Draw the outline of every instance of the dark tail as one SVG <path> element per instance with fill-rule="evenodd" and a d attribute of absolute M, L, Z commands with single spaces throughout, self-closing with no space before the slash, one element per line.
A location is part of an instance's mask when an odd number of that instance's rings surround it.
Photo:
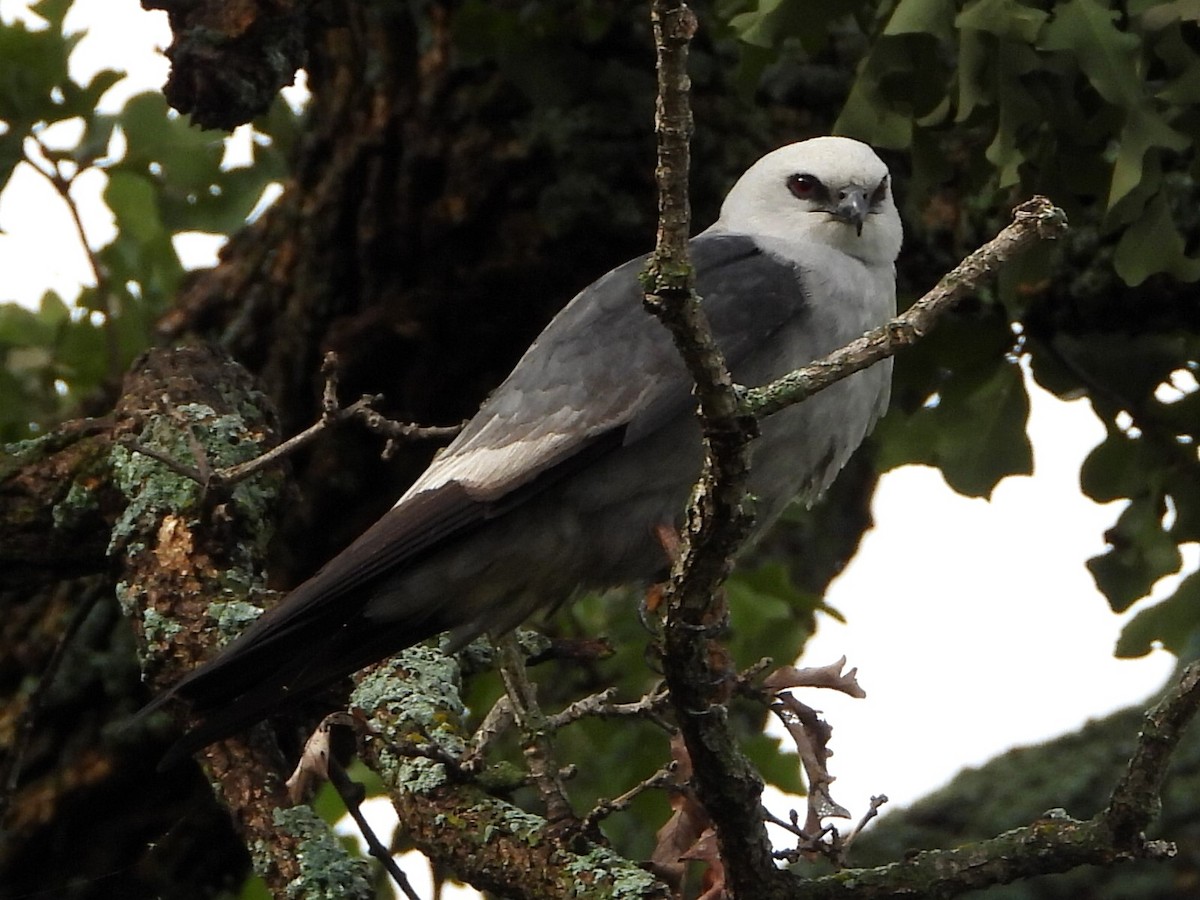
<path fill-rule="evenodd" d="M 313 697 L 331 685 L 375 661 L 435 635 L 449 627 L 435 616 L 382 624 L 357 614 L 349 621 L 337 621 L 345 616 L 315 615 L 308 622 L 298 623 L 286 604 L 259 621 L 212 660 L 199 667 L 146 707 L 144 713 L 159 707 L 173 696 L 183 699 L 192 710 L 194 725 L 170 748 L 158 766 L 161 772 L 206 746 Z"/>

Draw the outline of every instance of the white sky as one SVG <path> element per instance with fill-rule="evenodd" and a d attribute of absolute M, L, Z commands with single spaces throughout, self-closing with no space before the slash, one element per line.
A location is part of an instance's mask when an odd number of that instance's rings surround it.
<path fill-rule="evenodd" d="M 855 701 L 832 692 L 810 692 L 801 698 L 824 711 L 834 727 L 834 797 L 858 817 L 872 794 L 887 793 L 896 807 L 924 795 L 963 766 L 979 764 L 1007 748 L 1074 730 L 1083 722 L 1145 698 L 1163 683 L 1175 660 L 1163 651 L 1133 662 L 1114 659 L 1111 651 L 1125 617 L 1112 616 L 1082 563 L 1103 549 L 1102 532 L 1115 521 L 1120 506 L 1101 507 L 1079 494 L 1078 469 L 1085 454 L 1103 437 L 1103 429 L 1085 401 L 1065 403 L 1034 387 L 1030 433 L 1035 447 L 1036 475 L 1002 482 L 990 502 L 965 498 L 949 490 L 936 470 L 909 466 L 885 476 L 874 501 L 876 524 L 851 567 L 835 583 L 827 600 L 849 619 L 846 626 L 825 617 L 802 662 L 814 666 L 846 655 L 859 672 L 868 699 Z M 32 303 L 50 286 L 69 299 L 90 279 L 83 252 L 73 238 L 62 204 L 41 179 L 22 166 L 0 199 L 0 299 Z M 104 104 L 116 109 L 132 94 L 162 86 L 168 66 L 160 51 L 168 41 L 165 13 L 145 13 L 135 0 L 77 0 L 67 22 L 90 31 L 72 57 L 72 77 L 83 79 L 104 66 L 126 69 L 131 77 L 108 92 Z M 75 199 L 87 210 L 86 226 L 95 247 L 112 237 L 112 219 L 99 200 L 104 178 L 98 173 L 80 181 Z M 176 244 L 190 266 L 212 265 L 219 242 L 209 236 L 196 236 Z M 0 16 L 9 21 L 26 4 L 0 0 Z M 1200 554 L 1188 546 L 1184 571 L 1195 570 Z M 777 814 L 784 814 L 788 800 L 767 800 Z"/>

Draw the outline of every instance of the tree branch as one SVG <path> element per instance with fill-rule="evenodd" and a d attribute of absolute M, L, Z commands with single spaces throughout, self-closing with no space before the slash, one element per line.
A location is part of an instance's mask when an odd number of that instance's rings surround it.
<path fill-rule="evenodd" d="M 0 461 L 0 588 L 25 587 L 59 579 L 104 572 L 110 531 L 125 502 L 111 481 L 110 462 L 113 440 L 111 419 L 85 419 L 68 422 L 41 438 L 4 446 Z"/>
<path fill-rule="evenodd" d="M 1144 830 L 1159 812 L 1162 784 L 1172 755 L 1185 730 L 1200 710 L 1200 663 L 1193 663 L 1185 669 L 1176 685 L 1143 718 L 1142 727 L 1126 775 L 1118 782 L 1105 809 L 1087 821 L 1074 820 L 1061 810 L 1052 810 L 1034 824 L 955 849 L 925 851 L 901 862 L 873 869 L 859 869 L 811 880 L 796 877 L 790 896 L 802 900 L 867 900 L 905 895 L 933 898 L 954 897 L 968 890 L 1008 883 L 1032 876 L 1063 872 L 1085 865 L 1106 865 L 1134 859 L 1168 860 L 1176 854 L 1174 844 L 1145 838 Z"/>
<path fill-rule="evenodd" d="M 202 127 L 230 130 L 265 112 L 281 87 L 291 84 L 305 57 L 305 31 L 309 24 L 311 2 L 304 0 L 280 3 L 257 0 L 236 4 L 177 3 L 170 0 L 142 0 L 145 9 L 163 9 L 168 13 L 173 40 L 165 53 L 173 65 L 164 92 L 169 103 L 180 112 L 190 115 L 193 123 Z"/>
<path fill-rule="evenodd" d="M 694 293 L 687 247 L 690 222 L 688 202 L 688 142 L 692 128 L 687 70 L 688 45 L 697 25 L 692 12 L 679 0 L 655 0 L 652 6 L 659 88 L 656 124 L 658 141 L 659 235 L 646 278 L 648 308 L 667 326 L 696 386 L 705 454 L 703 470 L 692 497 L 685 530 L 664 596 L 667 612 L 664 634 L 663 672 L 692 764 L 697 795 L 716 825 L 721 856 L 734 897 L 771 897 L 770 883 L 777 880 L 770 843 L 759 809 L 763 781 L 739 747 L 728 722 L 725 704 L 733 678 L 723 647 L 708 639 L 726 614 L 718 591 L 730 568 L 733 551 L 747 533 L 752 518 L 745 506 L 749 442 L 755 433 L 752 420 L 740 414 L 738 397 L 725 363 Z"/>
<path fill-rule="evenodd" d="M 940 280 L 936 286 L 901 314 L 842 348 L 767 385 L 747 390 L 742 397 L 741 409 L 745 414 L 763 418 L 795 404 L 841 380 L 915 343 L 933 328 L 937 320 L 1002 268 L 1005 262 L 1041 240 L 1054 239 L 1065 233 L 1068 227 L 1065 213 L 1044 197 L 1036 196 L 1014 208 L 1012 222 L 993 239 L 970 255 Z"/>
<path fill-rule="evenodd" d="M 364 395 L 346 407 L 341 407 L 337 394 L 337 355 L 331 352 L 326 354 L 322 364 L 322 371 L 326 379 L 323 391 L 321 418 L 308 428 L 253 458 L 213 470 L 202 453 L 193 453 L 193 465 L 186 464 L 163 452 L 140 444 L 131 436 L 126 436 L 123 443 L 131 449 L 152 457 L 183 477 L 191 479 L 205 488 L 217 489 L 234 485 L 274 465 L 311 442 L 326 430 L 349 421 L 361 421 L 368 430 L 389 438 L 382 457 L 388 458 L 399 441 L 435 440 L 453 438 L 463 426 L 423 426 L 389 420 L 375 410 L 372 406 L 382 400 L 382 395 Z"/>
<path fill-rule="evenodd" d="M 342 408 L 336 397 L 336 357 L 329 353 L 321 370 L 327 375 L 321 417 L 310 428 L 257 455 L 216 466 L 196 442 L 186 418 L 176 420 L 176 431 L 188 445 L 187 452 L 156 447 L 128 431 L 115 432 L 112 417 L 68 421 L 44 437 L 4 446 L 0 455 L 0 587 L 17 587 L 106 571 L 110 534 L 122 513 L 126 501 L 114 482 L 113 443 L 152 459 L 217 496 L 274 465 L 327 430 L 350 421 L 357 421 L 370 431 L 386 437 L 385 458 L 398 442 L 447 439 L 460 432 L 461 426 L 426 426 L 389 420 L 371 406 L 379 397 L 367 395 Z"/>
<path fill-rule="evenodd" d="M 469 744 L 463 721 L 466 711 L 460 695 L 459 661 L 427 646 L 414 646 L 356 676 L 357 686 L 350 702 L 367 716 L 369 736 L 365 743 L 366 763 L 383 778 L 406 838 L 441 867 L 479 888 L 514 898 L 585 896 L 599 900 L 606 898 L 668 900 L 668 888 L 637 865 L 577 834 L 553 828 L 549 821 L 492 796 L 462 776 L 462 770 L 430 755 L 414 756 L 400 749 L 414 732 L 438 746 L 443 757 L 462 760 Z"/>
<path fill-rule="evenodd" d="M 524 753 L 533 782 L 544 805 L 547 819 L 556 826 L 578 824 L 566 794 L 552 738 L 552 729 L 536 698 L 536 690 L 529 680 L 524 661 L 524 656 L 514 634 L 510 632 L 496 640 L 499 668 L 517 725 L 522 732 Z"/>
<path fill-rule="evenodd" d="M 126 378 L 116 414 L 110 476 L 128 501 L 111 532 L 110 555 L 116 567 L 117 596 L 136 633 L 145 676 L 152 689 L 162 690 L 209 655 L 218 635 L 235 633 L 259 612 L 247 598 L 263 591 L 263 570 L 275 502 L 283 480 L 278 473 L 264 472 L 219 497 L 146 455 L 131 453 L 118 439 L 136 433 L 138 442 L 177 459 L 200 452 L 217 467 L 255 455 L 275 438 L 273 415 L 243 369 L 206 347 L 171 351 L 151 351 L 138 360 Z M 203 766 L 217 793 L 229 809 L 257 870 L 275 896 L 317 892 L 310 882 L 314 877 L 346 898 L 370 896 L 361 860 L 348 858 L 324 823 L 304 807 L 289 808 L 279 753 L 264 726 L 206 748 Z"/>
<path fill-rule="evenodd" d="M 715 824 L 729 887 L 735 897 L 778 897 L 790 889 L 772 860 L 772 849 L 759 811 L 762 780 L 739 748 L 725 717 L 731 674 L 724 649 L 707 638 L 725 616 L 718 592 L 751 520 L 744 506 L 749 442 L 754 437 L 753 420 L 778 411 L 912 343 L 929 330 L 934 320 L 1011 256 L 1035 240 L 1056 235 L 1065 228 L 1065 216 L 1041 197 L 1017 209 L 1015 224 L 941 280 L 937 288 L 901 316 L 826 359 L 739 398 L 692 289 L 692 275 L 687 256 L 689 221 L 687 194 L 688 139 L 692 123 L 688 101 L 687 48 L 696 23 L 685 5 L 675 0 L 656 0 L 652 7 L 659 89 L 656 123 L 658 140 L 659 228 L 657 244 L 646 274 L 647 306 L 669 330 L 696 386 L 706 459 L 688 511 L 687 525 L 665 595 L 664 673 L 692 763 L 697 794 Z"/>
<path fill-rule="evenodd" d="M 1158 814 L 1161 803 L 1161 790 L 1171 758 L 1186 728 L 1195 717 L 1200 706 L 1200 662 L 1194 662 L 1185 668 L 1178 682 L 1165 697 L 1145 714 L 1136 749 L 1125 775 L 1115 787 L 1107 807 L 1099 817 L 1112 833 L 1117 844 L 1130 844 L 1135 851 L 1143 842 L 1142 832 Z"/>

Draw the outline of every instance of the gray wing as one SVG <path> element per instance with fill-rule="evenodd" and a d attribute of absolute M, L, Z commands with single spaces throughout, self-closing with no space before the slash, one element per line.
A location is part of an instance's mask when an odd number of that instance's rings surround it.
<path fill-rule="evenodd" d="M 194 671 L 175 687 L 208 720 L 175 747 L 171 759 L 256 721 L 286 698 L 297 699 L 396 650 L 458 625 L 452 597 L 410 613 L 383 629 L 362 614 L 376 584 L 460 540 L 554 484 L 618 448 L 637 441 L 688 412 L 692 405 L 691 383 L 665 328 L 644 310 L 639 279 L 646 257 L 619 266 L 580 293 L 548 326 L 463 431 L 392 510 L 209 663 Z M 714 331 L 734 373 L 777 330 L 807 314 L 798 269 L 763 252 L 749 236 L 711 234 L 691 242 L 698 287 Z"/>
<path fill-rule="evenodd" d="M 508 378 L 485 403 L 466 428 L 412 487 L 401 504 L 417 494 L 452 481 L 462 485 L 470 495 L 484 501 L 504 496 L 565 461 L 613 429 L 627 429 L 623 442 L 636 440 L 691 406 L 691 383 L 666 330 L 643 309 L 640 276 L 648 259 L 642 256 L 608 273 L 577 296 L 538 337 Z M 740 361 L 803 308 L 798 270 L 762 252 L 749 236 L 713 234 L 694 238 L 691 246 L 698 290 L 720 345 L 735 373 Z"/>
<path fill-rule="evenodd" d="M 642 256 L 613 270 L 580 293 L 547 327 L 453 443 L 443 451 L 395 507 L 295 593 L 317 597 L 345 593 L 389 570 L 417 559 L 504 512 L 617 447 L 638 440 L 693 407 L 691 383 L 665 328 L 644 310 L 639 279 L 647 258 Z M 807 312 L 798 269 L 761 251 L 751 238 L 740 235 L 703 235 L 690 242 L 699 292 L 719 343 L 736 378 L 741 364 L 777 330 Z"/>

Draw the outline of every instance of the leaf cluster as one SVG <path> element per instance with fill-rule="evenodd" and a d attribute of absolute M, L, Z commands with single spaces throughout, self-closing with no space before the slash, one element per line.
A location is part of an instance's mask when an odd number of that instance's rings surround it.
<path fill-rule="evenodd" d="M 192 128 L 154 92 L 136 95 L 116 111 L 107 111 L 106 94 L 124 78 L 123 72 L 105 68 L 80 85 L 69 73 L 69 57 L 85 33 L 65 30 L 70 0 L 43 0 L 30 8 L 45 22 L 41 29 L 20 20 L 0 25 L 0 192 L 20 167 L 31 167 L 51 185 L 76 227 L 63 238 L 80 244 L 90 263 L 92 281 L 74 298 L 47 291 L 34 311 L 9 302 L 0 305 L 0 440 L 25 438 L 72 411 L 121 372 L 151 340 L 155 319 L 171 304 L 186 274 L 175 243 L 178 236 L 193 232 L 227 235 L 244 225 L 269 184 L 285 174 L 284 157 L 296 120 L 282 100 L 256 127 L 249 165 L 226 166 L 224 135 Z M 81 217 L 79 178 L 98 172 L 104 177 L 103 201 L 117 228 L 113 239 L 99 247 L 89 238 Z"/>

